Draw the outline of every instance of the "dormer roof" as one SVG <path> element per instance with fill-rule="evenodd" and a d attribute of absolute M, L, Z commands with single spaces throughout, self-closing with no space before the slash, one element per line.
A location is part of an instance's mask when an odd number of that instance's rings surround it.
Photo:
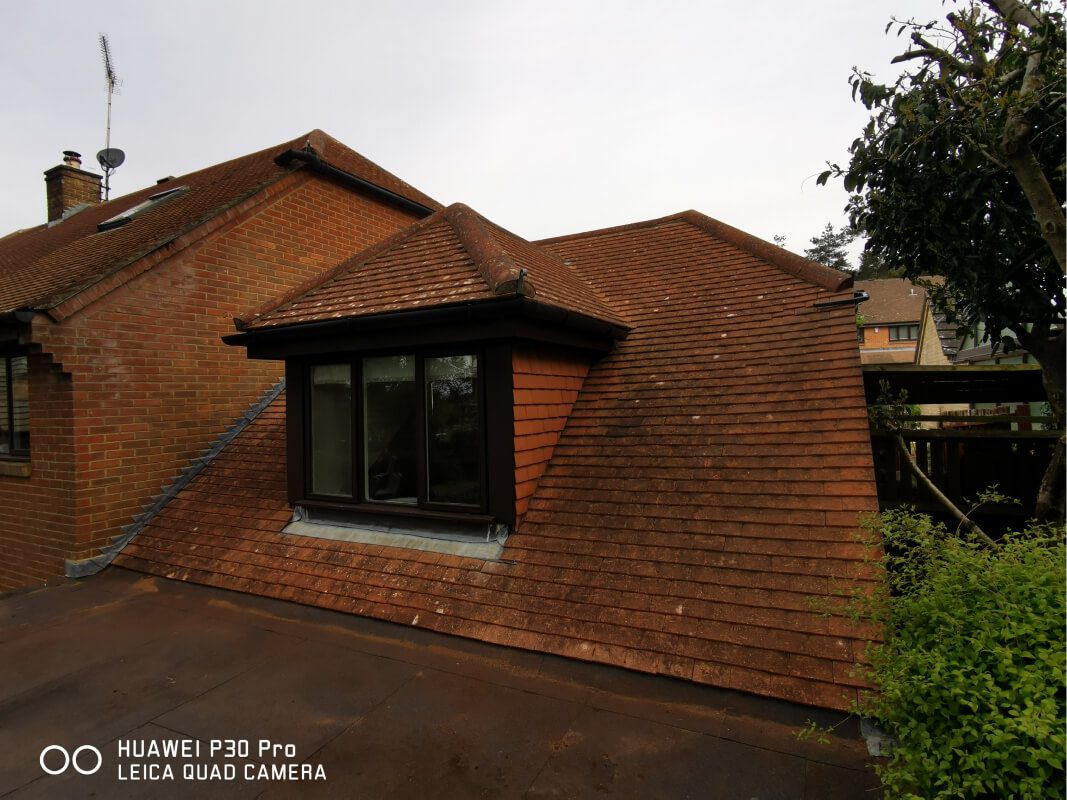
<path fill-rule="evenodd" d="M 456 203 L 420 221 L 379 244 L 365 250 L 304 285 L 254 311 L 237 322 L 240 330 L 252 331 L 472 303 L 521 298 L 622 328 L 628 327 L 625 318 L 610 306 L 597 290 L 557 256 L 488 221 L 466 205 Z"/>

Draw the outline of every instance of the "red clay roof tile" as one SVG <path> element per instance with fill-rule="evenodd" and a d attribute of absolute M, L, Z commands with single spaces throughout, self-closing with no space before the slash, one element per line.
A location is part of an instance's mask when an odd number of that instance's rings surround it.
<path fill-rule="evenodd" d="M 607 305 L 600 293 L 553 255 L 495 225 L 462 204 L 453 204 L 344 262 L 319 277 L 241 318 L 240 327 L 252 330 L 339 319 L 509 297 L 524 296 L 545 304 L 625 327 L 625 320 Z"/>
<path fill-rule="evenodd" d="M 279 533 L 286 505 L 284 399 L 275 402 L 133 540 L 115 562 L 134 569 L 315 604 L 490 641 L 666 674 L 809 704 L 845 709 L 861 687 L 849 671 L 871 632 L 840 616 L 824 617 L 812 602 L 840 608 L 840 591 L 870 581 L 854 538 L 858 512 L 877 509 L 853 308 L 819 309 L 813 305 L 847 288 L 847 279 L 756 248 L 748 238 L 686 215 L 543 242 L 606 305 L 625 314 L 632 333 L 591 369 L 531 502 L 522 528 L 508 539 L 503 562 L 484 562 L 326 540 L 295 540 Z M 430 268 L 472 270 L 471 257 L 437 220 L 418 227 Z"/>

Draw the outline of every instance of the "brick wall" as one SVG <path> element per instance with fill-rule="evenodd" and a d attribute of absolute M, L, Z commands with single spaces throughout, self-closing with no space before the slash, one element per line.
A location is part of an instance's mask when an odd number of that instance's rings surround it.
<path fill-rule="evenodd" d="M 63 374 L 47 357 L 32 353 L 29 358 L 30 428 L 33 460 L 31 464 L 4 464 L 14 472 L 30 471 L 27 477 L 0 477 L 0 591 L 20 587 L 32 580 L 43 583 L 48 576 L 62 575 L 64 560 L 73 546 L 75 525 L 74 466 L 72 427 L 72 384 L 70 376 Z"/>
<path fill-rule="evenodd" d="M 891 350 L 914 354 L 917 342 L 913 340 L 899 341 L 890 341 L 889 334 L 890 325 L 879 325 L 877 326 L 864 326 L 864 341 L 859 344 L 861 354 L 866 350 Z"/>
<path fill-rule="evenodd" d="M 590 361 L 588 357 L 551 349 L 537 348 L 527 345 L 517 345 L 513 352 L 514 436 L 516 479 L 516 529 L 520 525 L 538 481 L 545 469 L 590 367 Z"/>
<path fill-rule="evenodd" d="M 0 577 L 0 590 L 46 582 L 62 575 L 62 559 L 94 556 L 154 495 L 284 373 L 282 363 L 247 360 L 244 349 L 225 346 L 219 337 L 234 332 L 232 319 L 414 221 L 414 216 L 359 195 L 320 178 L 297 172 L 270 189 L 268 201 L 250 200 L 244 210 L 206 238 L 182 249 L 57 324 L 39 314 L 33 325 L 33 340 L 60 366 L 66 382 L 67 405 L 55 404 L 39 379 L 31 384 L 31 478 L 0 477 L 0 507 L 19 510 L 3 518 L 2 561 L 15 565 Z M 66 425 L 73 444 L 73 465 L 64 476 L 44 467 L 44 440 L 50 427 Z M 63 533 L 53 532 L 52 517 L 74 497 Z M 31 551 L 45 540 L 49 548 L 48 558 L 36 558 Z"/>

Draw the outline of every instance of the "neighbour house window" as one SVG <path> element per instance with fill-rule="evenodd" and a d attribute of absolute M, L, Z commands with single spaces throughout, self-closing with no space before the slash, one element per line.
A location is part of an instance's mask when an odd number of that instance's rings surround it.
<path fill-rule="evenodd" d="M 19 458 L 24 459 L 29 457 L 29 439 L 28 364 L 26 356 L 0 356 L 0 407 L 3 411 L 0 415 L 0 458 Z"/>
<path fill-rule="evenodd" d="M 312 498 L 354 503 L 462 511 L 479 511 L 485 509 L 485 444 L 482 383 L 477 353 L 441 354 L 406 353 L 309 366 L 310 415 L 307 487 Z"/>
<path fill-rule="evenodd" d="M 890 341 L 912 341 L 917 340 L 919 329 L 918 323 L 913 325 L 897 325 L 889 327 L 889 337 Z"/>
<path fill-rule="evenodd" d="M 865 328 L 861 327 L 857 327 L 857 342 L 861 344 L 865 343 Z"/>

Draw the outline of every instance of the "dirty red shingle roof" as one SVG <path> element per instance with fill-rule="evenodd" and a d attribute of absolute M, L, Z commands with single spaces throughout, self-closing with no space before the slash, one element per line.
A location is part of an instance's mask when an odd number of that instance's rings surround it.
<path fill-rule="evenodd" d="M 302 602 L 493 642 L 638 669 L 829 708 L 847 709 L 861 684 L 852 671 L 869 633 L 842 616 L 825 616 L 821 609 L 866 580 L 862 548 L 854 539 L 858 514 L 877 509 L 853 307 L 816 309 L 815 302 L 842 298 L 849 280 L 797 258 L 780 257 L 719 224 L 691 212 L 645 223 L 544 242 L 633 326 L 629 336 L 591 369 L 518 532 L 509 537 L 501 563 L 412 550 L 282 536 L 287 518 L 283 400 L 276 401 L 128 545 L 115 563 L 142 571 Z"/>
<path fill-rule="evenodd" d="M 50 309 L 123 267 L 159 249 L 292 172 L 294 167 L 279 166 L 274 159 L 288 150 L 310 147 L 325 163 L 431 209 L 441 208 L 436 202 L 320 130 L 315 130 L 294 140 L 149 187 L 105 203 L 89 207 L 54 225 L 42 225 L 0 238 L 0 311 L 23 308 Z M 189 190 L 174 196 L 123 226 L 98 232 L 98 224 L 130 209 L 163 190 L 186 186 Z"/>
<path fill-rule="evenodd" d="M 593 286 L 584 281 L 556 256 L 491 223 L 463 204 L 453 204 L 357 255 L 304 286 L 246 316 L 244 326 L 250 330 L 378 314 L 522 295 L 545 304 L 625 327 L 625 320 L 612 310 Z"/>
<path fill-rule="evenodd" d="M 921 317 L 926 292 L 923 287 L 915 285 L 907 279 L 890 278 L 886 279 L 863 280 L 854 282 L 855 289 L 868 292 L 870 298 L 859 306 L 858 311 L 867 325 L 898 323 L 918 323 Z"/>

